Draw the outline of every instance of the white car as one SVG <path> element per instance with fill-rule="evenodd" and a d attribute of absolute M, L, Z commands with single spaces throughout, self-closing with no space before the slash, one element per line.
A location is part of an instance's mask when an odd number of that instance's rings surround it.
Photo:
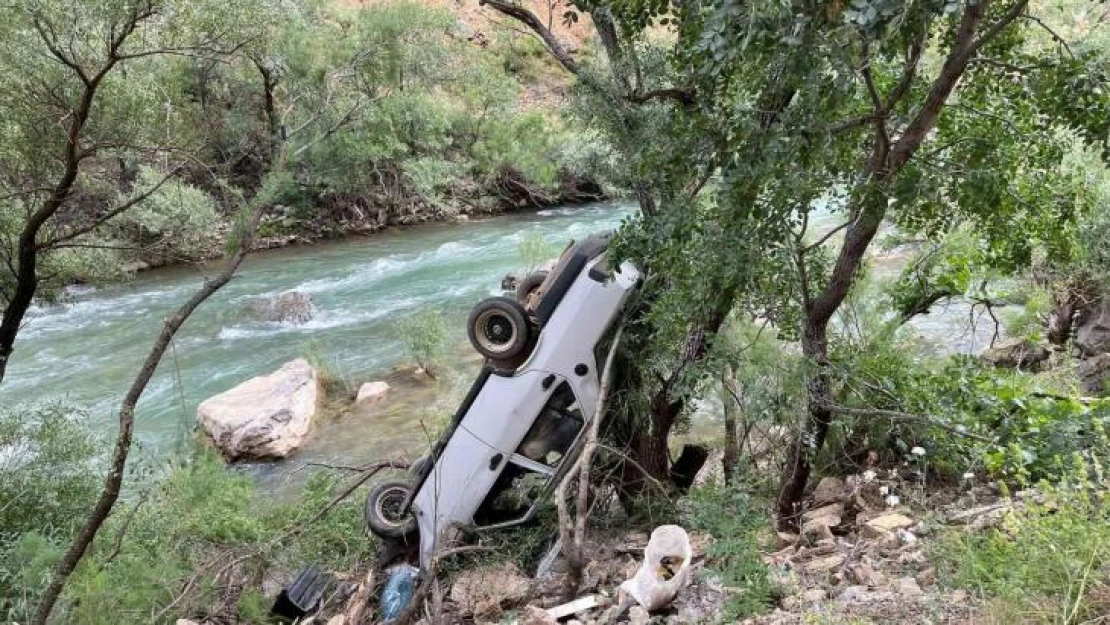
<path fill-rule="evenodd" d="M 605 263 L 610 235 L 596 235 L 568 246 L 551 272 L 531 275 L 521 282 L 516 298 L 492 297 L 480 302 L 469 316 L 468 331 L 473 346 L 487 361 L 449 426 L 428 456 L 413 464 L 410 481 L 383 482 L 372 489 L 366 503 L 366 521 L 371 532 L 386 539 L 419 542 L 420 566 L 427 571 L 437 552 L 454 544 L 461 534 L 507 527 L 525 522 L 534 516 L 538 506 L 557 486 L 580 452 L 587 424 L 595 415 L 599 398 L 600 370 L 622 308 L 641 280 L 639 270 L 627 261 L 614 270 Z"/>

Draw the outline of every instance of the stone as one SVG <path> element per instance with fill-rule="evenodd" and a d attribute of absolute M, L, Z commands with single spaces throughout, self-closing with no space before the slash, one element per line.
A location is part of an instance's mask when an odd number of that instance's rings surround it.
<path fill-rule="evenodd" d="M 361 385 L 357 394 L 356 399 L 356 404 L 372 404 L 377 403 L 383 400 L 389 392 L 390 388 L 389 384 L 383 381 L 374 381 Z"/>
<path fill-rule="evenodd" d="M 830 571 L 843 565 L 847 558 L 842 554 L 833 554 L 826 556 L 816 558 L 807 562 L 802 565 L 803 570 L 808 573 L 817 573 Z"/>
<path fill-rule="evenodd" d="M 803 525 L 801 532 L 802 539 L 809 544 L 814 544 L 824 540 L 833 540 L 833 535 L 830 528 L 840 524 L 840 517 L 820 517 L 811 520 Z"/>
<path fill-rule="evenodd" d="M 558 625 L 558 620 L 551 616 L 548 611 L 538 606 L 530 605 L 525 607 L 521 621 L 521 625 Z"/>
<path fill-rule="evenodd" d="M 900 595 L 907 598 L 914 598 L 923 596 L 924 592 L 920 587 L 915 579 L 907 576 L 897 580 L 897 589 Z"/>
<path fill-rule="evenodd" d="M 1014 368 L 1030 370 L 1038 368 L 1040 364 L 1049 359 L 1051 352 L 1046 346 L 1038 344 L 1026 339 L 1009 339 L 992 348 L 988 348 L 980 356 L 988 363 L 999 368 Z"/>
<path fill-rule="evenodd" d="M 837 477 L 830 476 L 822 478 L 812 493 L 812 498 L 814 505 L 819 505 L 840 502 L 844 500 L 848 495 L 848 489 L 844 481 Z"/>
<path fill-rule="evenodd" d="M 884 580 L 884 576 L 880 573 L 874 570 L 869 564 L 861 562 L 852 567 L 850 574 L 850 579 L 861 586 L 875 587 L 881 584 Z"/>
<path fill-rule="evenodd" d="M 651 619 L 650 615 L 646 609 L 641 606 L 637 605 L 631 608 L 629 612 L 629 623 L 632 625 L 648 625 Z"/>
<path fill-rule="evenodd" d="M 822 507 L 810 510 L 802 515 L 802 519 L 803 525 L 814 519 L 823 518 L 837 518 L 836 526 L 840 523 L 839 519 L 844 515 L 844 509 L 842 504 L 838 503 L 834 503 Z"/>
<path fill-rule="evenodd" d="M 1080 381 L 1080 391 L 1084 396 L 1104 397 L 1110 395 L 1110 353 L 1102 353 L 1081 361 L 1078 370 Z"/>
<path fill-rule="evenodd" d="M 813 588 L 805 591 L 802 596 L 802 600 L 806 603 L 816 603 L 824 601 L 827 596 L 826 590 L 819 588 Z"/>
<path fill-rule="evenodd" d="M 229 390 L 203 401 L 197 408 L 197 423 L 225 457 L 231 460 L 285 458 L 297 450 L 307 437 L 317 410 L 318 384 L 316 371 L 305 359 L 297 359 L 287 363 L 274 373 L 253 378 Z"/>
<path fill-rule="evenodd" d="M 865 522 L 865 527 L 875 529 L 884 530 L 890 532 L 895 532 L 899 529 L 905 529 L 914 525 L 914 520 L 902 514 L 892 512 L 875 517 Z"/>
<path fill-rule="evenodd" d="M 346 625 L 346 616 L 343 614 L 338 614 L 331 617 L 326 623 L 326 625 Z"/>
<path fill-rule="evenodd" d="M 900 540 L 898 536 L 895 532 L 864 524 L 860 531 L 860 536 L 866 541 L 874 544 L 882 548 L 893 549 L 901 545 Z"/>
<path fill-rule="evenodd" d="M 487 616 L 500 614 L 502 608 L 522 602 L 530 596 L 530 580 L 522 574 L 518 567 L 512 563 L 503 563 L 493 566 L 466 570 L 457 578 L 450 591 L 450 598 L 459 608 L 462 615 Z"/>
<path fill-rule="evenodd" d="M 797 543 L 799 539 L 799 535 L 793 533 L 780 531 L 776 533 L 776 548 L 781 549 L 792 546 Z"/>
<path fill-rule="evenodd" d="M 175 625 L 198 625 L 197 622 L 189 619 L 180 618 L 175 621 Z"/>
<path fill-rule="evenodd" d="M 1083 311 L 1076 333 L 1076 344 L 1083 356 L 1092 356 L 1100 354 L 1110 353 L 1110 297 L 1104 297 L 1097 305 Z"/>

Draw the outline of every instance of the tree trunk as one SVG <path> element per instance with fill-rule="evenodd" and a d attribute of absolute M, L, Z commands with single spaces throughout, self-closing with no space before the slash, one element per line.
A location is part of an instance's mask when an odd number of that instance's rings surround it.
<path fill-rule="evenodd" d="M 724 447 L 722 461 L 722 467 L 724 474 L 724 481 L 726 485 L 730 484 L 739 462 L 740 452 L 738 444 L 737 414 L 739 407 L 734 396 L 738 395 L 740 391 L 733 373 L 731 366 L 726 365 L 721 382 L 726 389 L 723 399 L 724 407 L 723 411 L 724 417 Z"/>
<path fill-rule="evenodd" d="M 253 235 L 261 215 L 261 208 L 255 209 L 246 231 L 241 238 L 239 247 L 217 278 L 205 282 L 201 289 L 179 308 L 173 316 L 167 319 L 147 358 L 132 384 L 121 405 L 119 413 L 119 428 L 110 469 L 96 504 L 57 567 L 35 615 L 32 621 L 33 625 L 45 625 L 69 577 L 81 560 L 118 499 L 133 437 L 135 407 L 176 333 L 194 311 L 208 298 L 229 282 L 250 249 Z"/>

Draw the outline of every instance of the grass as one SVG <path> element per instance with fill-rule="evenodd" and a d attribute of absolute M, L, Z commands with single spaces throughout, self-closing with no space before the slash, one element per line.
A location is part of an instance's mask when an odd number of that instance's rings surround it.
<path fill-rule="evenodd" d="M 306 531 L 274 545 L 270 543 L 289 528 L 304 522 L 333 497 L 339 480 L 327 473 L 313 474 L 295 502 L 276 501 L 256 493 L 251 477 L 229 469 L 213 452 L 201 451 L 175 469 L 143 498 L 121 503 L 71 579 L 57 613 L 57 622 L 95 625 L 128 622 L 172 622 L 181 617 L 201 617 L 219 611 L 221 618 L 237 615 L 242 622 L 267 622 L 271 601 L 260 592 L 264 574 L 283 581 L 301 566 L 311 563 L 327 570 L 344 571 L 371 557 L 374 545 L 363 532 L 362 507 L 365 487 L 354 493 Z M 6 547 L 0 544 L 0 573 L 5 581 L 0 590 L 0 621 L 24 622 L 37 601 L 38 594 L 68 540 L 68 532 L 48 536 L 27 531 Z M 213 579 L 211 563 L 251 553 L 259 554 L 230 569 L 217 585 Z M 152 618 L 179 595 L 180 589 L 196 574 L 196 587 L 162 618 Z"/>
<path fill-rule="evenodd" d="M 733 622 L 768 611 L 775 603 L 777 592 L 768 569 L 760 557 L 762 542 L 770 523 L 766 503 L 759 495 L 738 485 L 726 487 L 704 487 L 692 491 L 686 502 L 683 522 L 688 529 L 710 534 L 714 538 L 706 549 L 708 569 L 720 578 L 721 583 L 730 590 L 730 597 L 720 616 L 721 622 Z"/>
<path fill-rule="evenodd" d="M 980 620 L 985 623 L 1081 623 L 1110 614 L 1110 513 L 1105 502 L 1107 492 L 1084 489 L 1069 490 L 1046 488 L 1046 501 L 1011 513 L 1000 527 L 976 534 L 954 531 L 942 537 L 933 553 L 941 579 L 947 579 L 953 587 L 966 589 L 979 596 L 985 604 Z"/>

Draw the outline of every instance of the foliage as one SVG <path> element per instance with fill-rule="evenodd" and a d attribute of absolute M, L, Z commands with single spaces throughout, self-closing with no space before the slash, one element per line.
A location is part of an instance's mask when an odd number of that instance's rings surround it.
<path fill-rule="evenodd" d="M 528 272 L 534 271 L 545 263 L 557 256 L 558 250 L 547 240 L 541 232 L 535 230 L 531 230 L 524 233 L 518 245 L 518 256 L 525 266 Z"/>
<path fill-rule="evenodd" d="M 204 191 L 179 180 L 164 180 L 166 175 L 151 167 L 141 166 L 132 192 L 117 202 L 124 202 L 141 194 L 151 193 L 146 199 L 133 209 L 127 212 L 113 225 L 113 229 L 125 240 L 133 241 L 143 248 L 171 248 L 174 261 L 203 259 L 212 254 L 217 242 L 218 235 L 211 227 L 219 221 L 218 208 L 214 199 Z"/>
<path fill-rule="evenodd" d="M 687 500 L 684 514 L 686 527 L 708 533 L 714 538 L 706 549 L 707 565 L 712 572 L 719 576 L 722 585 L 740 590 L 731 594 L 720 616 L 723 622 L 733 622 L 765 612 L 773 605 L 776 592 L 767 567 L 760 558 L 761 542 L 768 520 L 765 512 L 766 502 L 746 488 L 734 487 L 705 487 L 693 491 Z"/>
<path fill-rule="evenodd" d="M 0 413 L 0 471 L 5 476 L 0 485 L 0 545 L 1 549 L 19 535 L 32 530 L 49 537 L 68 533 L 93 500 L 99 484 L 97 454 L 98 440 L 81 424 L 88 416 L 86 412 L 60 403 L 50 403 L 15 412 L 5 410 Z"/>
<path fill-rule="evenodd" d="M 980 533 L 950 532 L 943 536 L 935 555 L 944 574 L 937 574 L 952 586 L 968 589 L 988 599 L 984 613 L 998 623 L 1081 623 L 1105 614 L 1110 607 L 1110 578 L 1106 575 L 1110 562 L 1110 514 L 1106 505 L 1106 490 L 1081 487 L 1042 488 L 1041 492 L 1025 502 L 1025 507 L 1009 513 L 1001 526 Z"/>
<path fill-rule="evenodd" d="M 398 331 L 402 342 L 411 359 L 420 367 L 432 373 L 444 354 L 447 344 L 447 326 L 442 316 L 439 312 L 431 310 L 422 310 L 406 317 L 398 323 Z"/>
<path fill-rule="evenodd" d="M 172 622 L 181 614 L 202 614 L 226 601 L 242 615 L 257 618 L 268 611 L 268 601 L 263 601 L 257 585 L 264 570 L 291 571 L 309 561 L 340 570 L 368 557 L 372 546 L 363 536 L 360 490 L 329 513 L 325 520 L 276 544 L 271 542 L 288 529 L 304 523 L 335 495 L 336 480 L 326 473 L 313 474 L 296 500 L 285 503 L 256 493 L 250 477 L 230 471 L 214 452 L 204 451 L 176 466 L 168 476 L 144 494 L 119 507 L 72 578 L 64 603 L 62 621 L 90 624 L 146 620 L 176 597 L 185 582 L 197 572 L 199 584 L 164 622 Z M 36 531 L 27 531 L 0 554 L 0 606 L 5 608 L 4 619 L 24 620 L 61 552 L 64 536 L 48 537 Z M 239 554 L 257 549 L 261 557 L 245 560 L 236 571 L 248 582 L 243 594 L 224 595 L 210 577 L 215 572 L 205 568 L 219 555 Z"/>

